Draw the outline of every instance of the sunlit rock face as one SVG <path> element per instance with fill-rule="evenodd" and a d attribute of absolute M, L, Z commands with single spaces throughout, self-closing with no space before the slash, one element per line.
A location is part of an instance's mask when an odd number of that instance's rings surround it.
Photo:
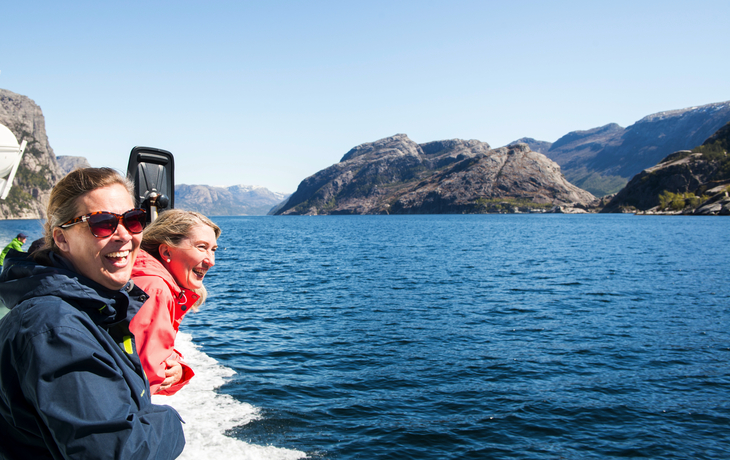
<path fill-rule="evenodd" d="M 0 202 L 0 218 L 8 219 L 17 218 L 24 219 L 45 218 L 45 210 L 53 185 L 65 174 L 57 163 L 53 150 L 49 144 L 45 128 L 45 120 L 40 107 L 32 99 L 0 88 L 0 123 L 10 129 L 20 144 L 24 139 L 27 143 L 23 157 L 13 182 L 13 186 L 6 200 Z"/>
<path fill-rule="evenodd" d="M 596 199 L 593 195 L 569 183 L 562 175 L 559 166 L 540 153 L 534 152 L 524 143 L 492 150 L 486 142 L 456 139 L 417 144 L 402 133 L 394 136 L 358 146 L 346 153 L 341 161 L 305 179 L 277 214 L 302 214 L 309 215 L 332 214 L 413 214 L 511 212 L 545 211 L 558 206 L 587 206 Z"/>

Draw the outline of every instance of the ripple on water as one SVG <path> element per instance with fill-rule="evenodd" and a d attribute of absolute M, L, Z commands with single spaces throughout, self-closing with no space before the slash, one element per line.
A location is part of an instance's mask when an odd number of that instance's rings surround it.
<path fill-rule="evenodd" d="M 714 219 L 638 218 L 631 216 L 376 216 L 304 218 L 216 218 L 223 231 L 220 243 L 228 248 L 205 279 L 210 291 L 210 303 L 183 323 L 207 353 L 237 372 L 219 391 L 256 407 L 261 417 L 226 431 L 229 436 L 259 445 L 273 445 L 307 452 L 312 459 L 409 458 L 599 459 L 632 457 L 713 459 L 730 457 L 730 404 L 726 395 L 730 376 L 730 290 L 721 269 L 730 259 L 725 227 Z"/>

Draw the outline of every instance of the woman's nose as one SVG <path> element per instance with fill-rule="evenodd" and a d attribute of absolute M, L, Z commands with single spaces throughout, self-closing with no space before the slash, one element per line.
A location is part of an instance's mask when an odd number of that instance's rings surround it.
<path fill-rule="evenodd" d="M 126 228 L 127 227 L 120 222 L 119 222 L 115 231 L 113 235 L 112 234 L 113 237 L 121 240 L 128 241 L 132 239 L 133 238 L 133 234 Z"/>

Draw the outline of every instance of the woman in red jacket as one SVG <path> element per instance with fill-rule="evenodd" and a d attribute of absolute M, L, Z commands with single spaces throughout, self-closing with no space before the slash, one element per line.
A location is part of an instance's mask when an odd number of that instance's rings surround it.
<path fill-rule="evenodd" d="M 197 306 L 203 303 L 207 294 L 202 283 L 206 273 L 215 263 L 216 242 L 221 232 L 220 228 L 206 217 L 195 212 L 172 209 L 162 213 L 144 232 L 140 251 L 132 272 L 132 280 L 150 296 L 133 318 L 129 329 L 135 336 L 138 351 L 145 372 L 148 378 L 152 394 L 172 395 L 189 382 L 194 373 L 174 346 L 175 337 L 183 317 L 190 309 L 197 310 Z"/>

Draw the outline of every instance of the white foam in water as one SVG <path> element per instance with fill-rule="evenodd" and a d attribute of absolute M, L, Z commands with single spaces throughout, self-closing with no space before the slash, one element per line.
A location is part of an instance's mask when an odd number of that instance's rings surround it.
<path fill-rule="evenodd" d="M 170 405 L 178 411 L 185 422 L 183 426 L 187 445 L 178 459 L 201 460 L 213 459 L 288 460 L 306 458 L 305 452 L 271 446 L 261 446 L 250 444 L 224 435 L 225 431 L 250 422 L 260 417 L 258 410 L 252 405 L 238 401 L 229 395 L 220 394 L 215 390 L 223 385 L 227 378 L 235 374 L 233 370 L 220 365 L 217 361 L 200 351 L 198 346 L 192 343 L 192 335 L 180 332 L 177 336 L 176 347 L 183 355 L 196 374 L 189 384 L 172 396 L 152 396 L 153 403 Z"/>

